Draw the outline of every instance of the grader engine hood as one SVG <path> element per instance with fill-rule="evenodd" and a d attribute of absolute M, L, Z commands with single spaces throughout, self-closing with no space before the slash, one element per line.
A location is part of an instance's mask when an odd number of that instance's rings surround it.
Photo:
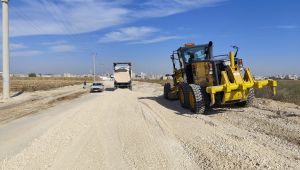
<path fill-rule="evenodd" d="M 262 88 L 268 86 L 272 88 L 274 96 L 276 93 L 277 81 L 273 80 L 259 80 L 261 81 L 254 80 L 249 68 L 245 68 L 244 71 L 244 76 L 242 76 L 239 68 L 235 63 L 234 57 L 234 53 L 230 51 L 229 57 L 230 55 L 230 65 L 227 66 L 226 71 L 221 71 L 221 80 L 220 85 L 216 86 L 210 86 L 206 88 L 206 92 L 210 94 L 211 98 L 211 105 L 215 104 L 215 94 L 219 92 L 223 92 L 222 104 L 225 104 L 227 102 L 239 100 L 246 100 L 249 94 L 249 90 L 252 88 L 257 88 L 255 89 Z"/>

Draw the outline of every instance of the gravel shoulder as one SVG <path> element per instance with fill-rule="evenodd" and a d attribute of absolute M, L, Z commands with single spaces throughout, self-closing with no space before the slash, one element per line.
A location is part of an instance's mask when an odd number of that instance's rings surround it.
<path fill-rule="evenodd" d="M 162 96 L 162 85 L 139 82 L 134 82 L 133 92 L 126 89 L 108 90 L 102 93 L 89 94 L 62 105 L 57 106 L 34 115 L 10 122 L 0 127 L 0 135 L 1 141 L 7 141 L 1 144 L 0 165 L 1 169 L 300 169 L 300 110 L 299 106 L 263 99 L 256 99 L 254 107 L 246 108 L 213 108 L 208 115 L 198 115 L 192 114 L 187 110 L 180 107 L 178 101 L 167 101 Z M 42 129 L 37 132 L 30 128 L 26 131 L 12 128 L 18 126 L 23 127 L 34 127 L 34 129 Z M 18 145 L 18 150 L 9 154 L 9 149 L 2 148 L 14 148 Z M 13 135 L 9 135 L 13 130 L 15 136 L 22 136 L 14 140 Z M 112 82 L 106 82 L 106 87 L 112 86 Z M 32 136 L 25 140 L 25 136 Z M 42 118 L 35 118 L 42 115 Z"/>
<path fill-rule="evenodd" d="M 87 94 L 87 90 L 82 88 L 82 85 L 74 85 L 72 86 L 67 86 L 59 88 L 46 91 L 24 92 L 17 93 L 15 96 L 5 101 L 0 101 L 0 123 L 6 123 L 13 120 L 29 115 L 36 113 L 39 111 L 55 106 L 59 103 L 77 98 L 85 94 Z"/>

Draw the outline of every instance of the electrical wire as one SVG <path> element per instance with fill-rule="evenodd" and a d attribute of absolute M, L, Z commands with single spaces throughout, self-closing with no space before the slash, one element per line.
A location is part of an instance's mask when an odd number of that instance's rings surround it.
<path fill-rule="evenodd" d="M 80 31 L 77 26 L 71 24 L 65 17 L 61 11 L 61 7 L 60 9 L 54 2 L 51 2 L 47 0 L 39 0 L 42 8 L 50 15 L 50 17 L 54 19 L 59 27 L 61 28 L 62 33 L 65 32 L 64 36 L 73 42 L 82 42 L 82 39 L 78 36 L 74 36 L 74 33 L 80 32 Z M 29 24 L 33 29 L 37 31 L 38 34 L 43 34 L 47 30 L 42 29 L 39 25 L 26 14 L 22 12 L 21 12 L 14 6 L 9 6 L 12 8 L 12 12 L 18 16 L 24 22 Z M 80 51 L 84 52 L 85 51 L 90 51 L 91 49 L 87 47 L 83 48 L 82 47 Z"/>

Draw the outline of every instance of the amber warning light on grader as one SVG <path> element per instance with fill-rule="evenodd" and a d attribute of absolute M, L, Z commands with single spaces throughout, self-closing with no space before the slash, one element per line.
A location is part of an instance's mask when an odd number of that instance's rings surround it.
<path fill-rule="evenodd" d="M 192 47 L 196 45 L 193 43 L 187 43 L 186 42 L 185 47 Z"/>

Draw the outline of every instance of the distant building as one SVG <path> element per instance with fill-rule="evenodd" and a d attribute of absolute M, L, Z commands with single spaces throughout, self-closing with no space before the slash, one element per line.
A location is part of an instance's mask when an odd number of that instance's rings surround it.
<path fill-rule="evenodd" d="M 278 75 L 274 77 L 277 79 L 285 79 L 285 75 Z"/>
<path fill-rule="evenodd" d="M 144 77 L 144 79 L 154 80 L 158 80 L 162 78 L 162 75 L 155 74 L 151 74 L 147 76 L 146 74 Z"/>
<path fill-rule="evenodd" d="M 71 74 L 69 73 L 65 73 L 64 72 L 63 77 L 71 77 Z"/>
<path fill-rule="evenodd" d="M 274 77 L 277 79 L 279 79 L 284 80 L 282 79 L 289 80 L 298 80 L 299 78 L 299 76 L 295 74 L 291 74 L 287 75 L 278 75 Z"/>
<path fill-rule="evenodd" d="M 62 77 L 62 75 L 58 74 L 41 74 L 41 77 L 51 78 L 52 77 Z"/>
<path fill-rule="evenodd" d="M 170 79 L 166 76 L 161 76 L 160 80 L 161 79 L 162 80 L 166 80 Z"/>
<path fill-rule="evenodd" d="M 268 78 L 264 76 L 263 76 L 254 76 L 254 79 L 257 80 L 264 80 Z"/>
<path fill-rule="evenodd" d="M 286 74 L 285 79 L 292 80 L 298 80 L 298 76 L 294 74 L 295 75 L 287 75 Z"/>
<path fill-rule="evenodd" d="M 141 72 L 140 77 L 141 79 L 145 79 L 147 75 L 146 73 Z"/>
<path fill-rule="evenodd" d="M 81 76 L 69 73 L 65 73 L 64 72 L 63 77 L 79 77 Z"/>
<path fill-rule="evenodd" d="M 132 72 L 132 77 L 133 79 L 136 78 L 136 73 Z"/>
<path fill-rule="evenodd" d="M 104 76 L 99 76 L 100 79 L 105 81 L 112 80 L 110 77 Z"/>
<path fill-rule="evenodd" d="M 28 77 L 28 74 L 14 74 L 11 76 L 16 77 Z"/>
<path fill-rule="evenodd" d="M 85 74 L 80 77 L 93 77 L 93 74 Z"/>
<path fill-rule="evenodd" d="M 47 77 L 45 78 L 53 77 L 55 77 L 51 74 L 42 74 L 41 77 Z"/>

